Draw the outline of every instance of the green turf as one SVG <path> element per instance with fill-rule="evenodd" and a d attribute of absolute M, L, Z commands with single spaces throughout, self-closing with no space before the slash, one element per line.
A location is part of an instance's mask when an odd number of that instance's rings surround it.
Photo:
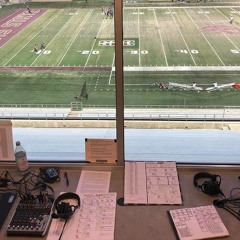
<path fill-rule="evenodd" d="M 56 104 L 68 104 L 77 101 L 75 97 L 79 97 L 84 83 L 86 80 L 87 89 L 89 96 L 88 100 L 82 98 L 81 102 L 85 105 L 110 105 L 115 106 L 115 94 L 114 73 L 111 82 L 108 86 L 109 78 L 109 73 L 107 72 L 80 72 L 75 71 L 67 72 L 50 71 L 40 72 L 1 72 L 1 78 L 0 99 L 1 104 L 27 104 L 31 103 Z M 207 91 L 200 92 L 177 90 L 172 89 L 168 90 L 164 90 L 157 88 L 149 88 L 147 83 L 159 82 L 160 78 L 162 83 L 167 83 L 178 75 L 180 81 L 184 79 L 187 83 L 192 81 L 192 76 L 196 76 L 196 72 L 192 73 L 178 72 L 169 74 L 168 72 L 159 74 L 155 72 L 138 74 L 128 71 L 125 75 L 125 104 L 137 106 L 150 105 L 177 105 L 182 106 L 189 105 L 194 106 L 198 105 L 205 106 L 236 106 L 240 100 L 240 90 L 226 90 L 208 93 Z M 224 76 L 224 73 L 219 73 L 215 75 L 208 73 L 199 72 L 198 75 L 199 82 L 204 86 L 208 85 L 209 78 L 213 80 L 219 78 L 219 83 L 224 82 L 228 78 L 232 80 L 239 79 L 239 73 L 233 73 L 229 76 Z"/>
<path fill-rule="evenodd" d="M 240 30 L 240 7 L 201 8 L 197 7 L 185 8 L 137 7 L 135 8 L 124 8 L 124 39 L 129 46 L 124 46 L 124 66 L 135 68 L 135 71 L 124 71 L 125 97 L 125 105 L 141 106 L 146 105 L 167 105 L 234 106 L 239 105 L 240 90 L 224 90 L 210 93 L 205 91 L 200 92 L 179 90 L 180 89 L 163 90 L 156 87 L 148 87 L 149 84 L 174 82 L 190 84 L 194 81 L 203 88 L 210 87 L 215 80 L 219 84 L 235 82 L 240 83 Z M 14 103 L 23 104 L 35 103 L 68 104 L 75 101 L 78 96 L 85 81 L 86 81 L 89 98 L 80 100 L 86 105 L 115 105 L 115 73 L 113 69 L 108 71 L 99 71 L 103 67 L 113 68 L 115 64 L 115 57 L 114 46 L 107 45 L 114 42 L 114 19 L 107 19 L 102 13 L 102 6 L 97 7 L 50 8 L 44 14 L 9 41 L 0 47 L 0 66 L 81 66 L 84 70 L 74 71 L 13 71 L 0 71 L 0 104 Z M 237 67 L 235 71 L 225 71 L 221 69 L 214 71 L 207 70 L 209 66 L 226 67 L 233 66 Z M 38 47 L 43 40 L 46 44 L 46 49 L 38 55 L 32 51 L 36 43 Z M 234 14 L 234 25 L 230 25 L 228 21 L 230 13 Z M 190 67 L 205 67 L 205 70 L 193 71 Z M 174 67 L 171 71 L 162 70 L 158 67 Z M 178 67 L 189 67 L 188 71 L 178 71 Z M 6 6 L 2 16 L 7 14 L 10 8 Z M 105 2 L 104 7 L 108 6 L 110 2 Z M 143 68 L 148 67 L 148 72 Z"/>
<path fill-rule="evenodd" d="M 124 48 L 124 60 L 125 66 L 206 66 L 239 66 L 240 44 L 240 8 L 233 9 L 228 7 L 222 8 L 204 8 L 204 11 L 194 8 L 133 8 L 128 8 L 124 10 L 124 40 L 135 40 L 135 45 Z M 114 48 L 110 46 L 99 46 L 99 42 L 102 39 L 110 40 L 114 39 L 114 19 L 106 19 L 99 8 L 68 8 L 66 9 L 49 9 L 41 16 L 0 48 L 0 65 L 7 66 L 64 66 L 68 65 L 75 66 L 112 66 L 114 63 Z M 35 43 L 39 45 L 43 40 L 46 44 L 46 50 L 38 54 L 32 53 Z M 229 15 L 234 11 L 234 25 L 230 25 L 228 21 Z"/>

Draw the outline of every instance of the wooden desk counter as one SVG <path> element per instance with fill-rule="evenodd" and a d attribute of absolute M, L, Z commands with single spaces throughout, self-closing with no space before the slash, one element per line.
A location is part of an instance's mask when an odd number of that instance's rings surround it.
<path fill-rule="evenodd" d="M 237 178 L 240 173 L 239 168 L 196 168 L 184 167 L 178 166 L 178 171 L 184 206 L 165 206 L 161 205 L 147 206 L 121 206 L 117 205 L 116 209 L 115 228 L 114 240 L 177 240 L 176 236 L 166 211 L 173 209 L 187 207 L 195 207 L 212 204 L 214 199 L 219 199 L 222 197 L 220 196 L 215 197 L 204 194 L 193 186 L 193 176 L 200 171 L 207 171 L 214 174 L 219 174 L 222 179 L 221 188 L 227 198 L 231 190 L 236 187 L 240 187 L 240 180 Z M 124 171 L 123 167 L 116 166 L 116 167 L 88 167 L 76 167 L 66 168 L 60 167 L 60 171 L 61 181 L 50 185 L 54 188 L 56 198 L 60 192 L 70 191 L 75 192 L 77 187 L 81 171 L 81 170 L 102 171 L 111 171 L 111 175 L 110 192 L 117 192 L 117 198 L 123 197 L 123 187 Z M 216 208 L 231 236 L 220 239 L 239 240 L 240 232 L 240 221 L 224 209 Z M 18 237 L 6 236 L 5 231 L 9 219 L 7 219 L 2 228 L 0 234 L 0 240 L 6 240 L 41 239 L 45 240 L 46 236 L 41 238 L 37 237 Z M 67 188 L 63 174 L 67 170 L 69 181 L 69 185 Z M 16 170 L 13 168 L 9 170 L 13 176 L 16 174 Z M 8 217 L 10 217 L 18 201 L 16 201 Z M 6 170 L 0 166 L 0 172 Z"/>

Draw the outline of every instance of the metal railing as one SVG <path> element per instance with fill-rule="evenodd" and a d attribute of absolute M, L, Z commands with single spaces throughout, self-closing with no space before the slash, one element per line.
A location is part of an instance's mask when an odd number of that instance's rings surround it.
<path fill-rule="evenodd" d="M 115 109 L 117 107 L 114 105 L 105 105 L 91 104 L 87 104 L 83 105 L 82 102 L 72 102 L 69 104 L 19 104 L 15 103 L 11 104 L 0 104 L 0 108 L 72 108 L 78 108 L 76 109 L 81 110 L 84 108 L 92 108 L 99 109 L 97 108 L 105 109 L 103 108 L 111 109 L 111 108 Z M 124 107 L 127 109 L 131 108 L 132 109 L 153 109 L 162 108 L 166 109 L 167 108 L 172 109 L 176 108 L 177 109 L 225 109 L 223 108 L 232 109 L 240 109 L 240 106 L 234 106 L 214 105 L 125 105 Z"/>
<path fill-rule="evenodd" d="M 14 104 L 0 104 L 0 108 L 71 108 L 71 104 L 18 104 L 12 103 Z"/>
<path fill-rule="evenodd" d="M 73 105 L 69 104 L 0 104 L 0 119 L 39 119 L 46 120 L 50 119 L 79 120 L 116 120 L 116 111 L 115 106 L 109 105 L 87 105 L 83 107 L 82 104 Z M 140 120 L 147 121 L 171 121 L 175 120 L 184 121 L 240 121 L 240 106 L 226 106 L 222 107 L 216 106 L 187 106 L 183 108 L 178 105 L 173 106 L 161 105 L 155 105 L 139 106 L 129 105 L 125 107 L 124 116 L 126 120 L 131 120 L 136 121 Z"/>

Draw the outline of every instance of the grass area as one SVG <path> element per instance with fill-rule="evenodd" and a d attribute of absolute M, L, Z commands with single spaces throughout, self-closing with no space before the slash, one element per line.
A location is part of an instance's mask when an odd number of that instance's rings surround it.
<path fill-rule="evenodd" d="M 166 84 L 173 81 L 181 83 L 191 84 L 193 80 L 200 86 L 204 88 L 210 87 L 209 82 L 214 82 L 217 78 L 218 84 L 224 83 L 227 81 L 238 81 L 240 78 L 240 73 L 238 72 L 227 73 L 223 72 L 214 73 L 210 72 L 169 72 L 163 72 L 160 73 L 156 72 L 140 72 L 142 73 L 125 72 L 124 78 L 125 84 L 125 104 L 128 105 L 184 105 L 198 106 L 196 105 L 205 106 L 236 106 L 240 100 L 240 90 L 227 89 L 210 93 L 206 91 L 199 92 L 176 89 L 163 90 L 158 87 L 148 87 L 148 84 L 158 83 L 162 83 Z"/>
<path fill-rule="evenodd" d="M 79 97 L 85 81 L 89 96 L 87 100 L 82 98 L 81 102 L 85 105 L 115 105 L 115 93 L 114 74 L 111 80 L 111 84 L 109 84 L 109 72 L 97 72 L 93 73 L 87 71 L 83 72 L 73 71 L 53 71 L 37 72 L 28 71 L 24 72 L 1 72 L 0 79 L 1 77 L 0 99 L 1 104 L 26 104 L 30 103 L 57 104 L 68 104 L 72 102 L 77 101 L 75 97 Z M 160 75 L 156 73 L 144 73 L 138 74 L 130 72 L 125 72 L 125 105 L 135 105 L 136 107 L 142 105 L 180 105 L 223 106 L 236 106 L 240 100 L 240 91 L 234 89 L 212 92 L 210 93 L 206 91 L 198 92 L 172 89 L 166 90 L 160 89 L 156 87 L 150 89 L 147 83 L 162 82 L 167 83 L 178 74 L 179 79 L 191 83 L 193 76 L 196 76 L 196 73 L 176 72 L 170 74 L 166 72 Z M 198 72 L 198 77 L 203 86 L 209 86 L 207 79 L 209 78 L 209 73 Z M 210 74 L 212 80 L 218 78 L 219 83 L 225 82 L 224 73 L 219 73 L 215 75 Z M 230 79 L 239 79 L 239 73 L 232 73 Z"/>
<path fill-rule="evenodd" d="M 86 100 L 82 100 L 91 104 L 98 102 L 102 95 L 102 88 L 107 85 L 108 74 L 100 72 L 94 74 L 86 72 L 82 73 L 73 71 L 69 72 L 54 71 L 36 72 L 28 71 L 26 72 L 1 72 L 1 83 L 0 94 L 1 104 L 7 104 L 9 103 L 14 104 L 35 103 L 52 104 L 50 103 L 59 104 L 65 103 L 67 104 L 76 101 L 75 97 L 80 96 L 83 85 L 86 80 L 87 83 L 87 89 L 90 96 L 88 101 Z M 113 106 L 114 94 L 113 87 L 109 87 L 112 93 L 105 99 L 103 99 L 102 104 L 112 104 Z M 97 81 L 101 82 L 98 85 L 99 90 L 95 89 Z M 104 92 L 108 91 L 104 87 Z"/>

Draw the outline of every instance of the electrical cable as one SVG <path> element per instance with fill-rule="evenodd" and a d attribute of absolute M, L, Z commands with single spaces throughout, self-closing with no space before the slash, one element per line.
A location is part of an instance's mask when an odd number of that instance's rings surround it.
<path fill-rule="evenodd" d="M 20 199 L 27 200 L 33 200 L 37 198 L 44 198 L 49 200 L 54 201 L 55 197 L 54 196 L 54 192 L 53 188 L 46 183 L 39 175 L 35 174 L 35 173 L 34 169 L 25 174 L 19 179 L 15 179 L 11 176 L 10 172 L 6 170 L 7 171 L 3 171 L 0 175 L 1 183 L 2 181 L 2 186 L 0 186 L 0 191 L 3 192 L 9 192 L 13 191 L 19 194 Z M 37 191 L 41 192 L 38 194 L 35 192 Z M 48 192 L 48 189 L 50 189 L 51 193 Z"/>
<path fill-rule="evenodd" d="M 213 205 L 219 208 L 223 208 L 224 209 L 230 213 L 239 220 L 240 220 L 240 188 L 234 188 L 230 191 L 230 195 L 228 198 L 220 199 L 216 199 L 213 201 Z"/>
<path fill-rule="evenodd" d="M 63 226 L 63 227 L 61 231 L 61 233 L 58 240 L 61 240 L 61 238 L 63 234 L 67 221 L 67 220 L 66 218 Z"/>

